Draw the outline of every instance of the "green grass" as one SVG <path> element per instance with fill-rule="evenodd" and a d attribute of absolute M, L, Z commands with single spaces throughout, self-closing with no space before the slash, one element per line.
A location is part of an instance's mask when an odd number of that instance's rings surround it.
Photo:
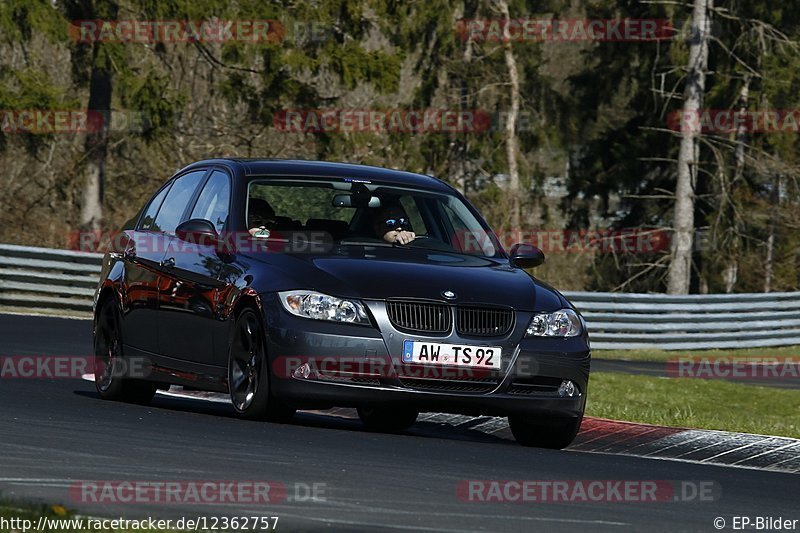
<path fill-rule="evenodd" d="M 800 390 L 770 388 L 718 380 L 686 379 L 656 377 L 599 372 L 591 374 L 586 414 L 590 416 L 677 427 L 712 429 L 800 438 Z"/>
<path fill-rule="evenodd" d="M 800 346 L 789 346 L 785 347 L 716 350 L 676 350 L 672 351 L 658 350 L 593 350 L 592 354 L 593 358 L 604 359 L 639 361 L 665 361 L 682 357 L 718 357 L 722 356 L 729 357 L 800 357 Z"/>

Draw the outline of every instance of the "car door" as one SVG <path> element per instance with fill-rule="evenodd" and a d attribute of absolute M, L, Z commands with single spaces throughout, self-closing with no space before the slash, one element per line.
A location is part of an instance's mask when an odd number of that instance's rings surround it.
<path fill-rule="evenodd" d="M 120 244 L 121 248 L 119 252 L 125 264 L 124 275 L 125 299 L 123 309 L 124 344 L 135 349 L 153 353 L 158 351 L 157 331 L 158 325 L 158 297 L 160 264 L 165 252 L 165 246 L 168 241 L 155 223 L 156 217 L 173 183 L 171 180 L 157 192 L 148 204 L 142 217 L 132 231 L 123 233 L 125 238 Z"/>
<path fill-rule="evenodd" d="M 172 180 L 156 195 L 144 214 L 127 245 L 124 253 L 127 258 L 126 281 L 129 303 L 125 318 L 125 342 L 135 348 L 153 353 L 160 353 L 159 331 L 162 327 L 160 317 L 160 299 L 163 288 L 165 267 L 163 260 L 174 229 L 188 203 L 187 197 L 191 197 L 207 171 L 201 170 L 186 173 Z"/>
<path fill-rule="evenodd" d="M 224 283 L 219 281 L 223 260 L 217 243 L 186 241 L 172 235 L 164 261 L 170 265 L 166 270 L 160 298 L 160 313 L 163 326 L 160 330 L 159 342 L 162 355 L 173 358 L 208 365 L 213 364 L 213 338 L 217 323 L 217 298 Z M 224 233 L 228 217 L 231 192 L 231 184 L 229 176 L 221 170 L 213 170 L 207 178 L 190 211 L 184 216 L 184 220 L 203 219 L 211 222 L 219 234 Z"/>

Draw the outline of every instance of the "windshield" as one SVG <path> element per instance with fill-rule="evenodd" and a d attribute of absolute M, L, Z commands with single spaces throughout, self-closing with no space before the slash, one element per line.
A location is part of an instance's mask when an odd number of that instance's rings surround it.
<path fill-rule="evenodd" d="M 494 257 L 502 253 L 495 237 L 482 224 L 462 200 L 451 194 L 394 186 L 319 180 L 283 180 L 271 178 L 251 180 L 248 191 L 247 222 L 252 234 L 259 237 L 258 228 L 264 228 L 266 237 L 278 235 L 282 232 L 303 231 L 324 232 L 338 244 L 353 244 L 415 247 L 487 257 Z M 400 232 L 406 237 L 396 239 Z"/>

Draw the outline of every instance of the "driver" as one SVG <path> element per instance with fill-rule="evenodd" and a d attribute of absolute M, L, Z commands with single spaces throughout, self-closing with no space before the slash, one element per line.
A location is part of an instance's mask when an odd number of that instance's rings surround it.
<path fill-rule="evenodd" d="M 248 231 L 252 236 L 259 237 L 269 237 L 270 233 L 269 227 L 275 224 L 275 214 L 274 210 L 269 203 L 265 200 L 257 198 L 250 198 L 248 204 Z"/>
<path fill-rule="evenodd" d="M 378 210 L 373 219 L 373 228 L 376 234 L 388 243 L 404 245 L 409 243 L 415 240 L 416 236 L 412 229 L 408 215 L 401 206 L 388 206 Z"/>

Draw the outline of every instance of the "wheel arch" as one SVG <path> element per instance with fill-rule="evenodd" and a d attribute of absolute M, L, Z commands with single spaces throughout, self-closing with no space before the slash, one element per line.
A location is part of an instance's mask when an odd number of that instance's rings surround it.
<path fill-rule="evenodd" d="M 249 287 L 243 290 L 242 290 L 234 305 L 231 314 L 232 322 L 234 324 L 244 310 L 251 309 L 263 319 L 263 303 L 261 298 L 257 291 Z"/>
<path fill-rule="evenodd" d="M 99 288 L 93 315 L 93 330 L 95 330 L 97 325 L 97 318 L 100 311 L 109 301 L 113 302 L 117 305 L 119 311 L 120 299 L 117 289 L 111 281 L 108 280 Z"/>

